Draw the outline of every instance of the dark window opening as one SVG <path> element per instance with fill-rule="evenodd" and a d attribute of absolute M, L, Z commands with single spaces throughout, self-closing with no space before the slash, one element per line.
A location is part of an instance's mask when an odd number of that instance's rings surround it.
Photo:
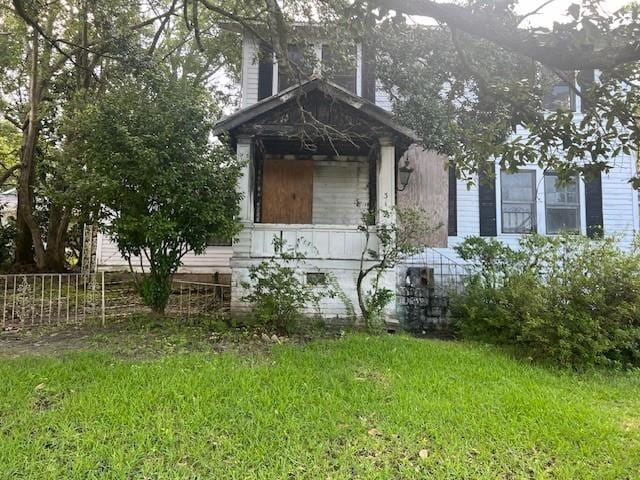
<path fill-rule="evenodd" d="M 310 45 L 302 48 L 296 45 L 288 45 L 288 58 L 290 65 L 290 71 L 287 71 L 281 63 L 278 68 L 278 92 L 295 85 L 304 82 L 313 72 L 315 61 L 313 50 Z"/>
<path fill-rule="evenodd" d="M 332 82 L 356 94 L 357 69 L 356 64 L 356 50 L 355 46 L 347 49 L 338 49 L 330 45 L 322 45 L 322 65 L 323 75 Z"/>
<path fill-rule="evenodd" d="M 310 285 L 326 285 L 327 283 L 327 278 L 325 273 L 315 272 L 310 272 L 306 274 L 307 279 L 307 283 Z"/>

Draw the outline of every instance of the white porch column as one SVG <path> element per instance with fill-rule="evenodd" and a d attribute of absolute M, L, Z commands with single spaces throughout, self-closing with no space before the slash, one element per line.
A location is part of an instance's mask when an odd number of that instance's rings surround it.
<path fill-rule="evenodd" d="M 253 138 L 249 136 L 239 136 L 237 139 L 237 146 L 236 151 L 238 160 L 242 166 L 240 178 L 238 180 L 238 191 L 244 195 L 240 203 L 240 220 L 243 224 L 248 223 L 253 223 L 254 219 L 254 202 L 253 195 L 254 191 L 253 184 L 253 161 L 252 154 Z"/>
<path fill-rule="evenodd" d="M 379 139 L 380 149 L 380 155 L 378 167 L 377 202 L 377 210 L 389 210 L 395 206 L 395 147 L 391 138 L 383 137 Z M 380 221 L 379 213 L 377 220 Z"/>

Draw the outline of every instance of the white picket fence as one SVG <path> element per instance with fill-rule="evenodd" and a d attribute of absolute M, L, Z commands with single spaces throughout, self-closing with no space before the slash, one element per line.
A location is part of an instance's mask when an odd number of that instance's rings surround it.
<path fill-rule="evenodd" d="M 124 279 L 120 276 L 113 277 L 104 272 L 92 273 L 0 275 L 0 304 L 2 311 L 0 320 L 2 328 L 10 327 L 14 325 L 45 325 L 82 324 L 90 322 L 98 322 L 104 325 L 109 320 L 125 318 L 135 314 L 150 312 L 142 302 L 132 281 Z M 183 318 L 212 314 L 227 310 L 230 300 L 230 285 L 174 280 L 166 314 Z"/>

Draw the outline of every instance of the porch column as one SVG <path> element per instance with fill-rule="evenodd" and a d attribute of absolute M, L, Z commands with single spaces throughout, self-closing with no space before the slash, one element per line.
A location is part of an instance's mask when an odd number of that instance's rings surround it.
<path fill-rule="evenodd" d="M 395 147 L 391 138 L 385 137 L 379 138 L 380 152 L 380 156 L 378 164 L 377 201 L 377 210 L 389 210 L 395 206 Z M 377 221 L 380 221 L 380 214 L 378 213 Z"/>
<path fill-rule="evenodd" d="M 238 161 L 241 163 L 241 174 L 238 180 L 238 191 L 242 193 L 243 197 L 240 203 L 240 220 L 242 224 L 253 223 L 254 219 L 254 201 L 253 196 L 254 192 L 253 183 L 253 137 L 249 136 L 238 136 L 236 152 Z"/>

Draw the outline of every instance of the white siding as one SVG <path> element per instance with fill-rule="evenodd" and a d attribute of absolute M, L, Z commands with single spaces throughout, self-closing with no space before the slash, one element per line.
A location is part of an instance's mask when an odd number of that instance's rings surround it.
<path fill-rule="evenodd" d="M 389 95 L 386 90 L 384 90 L 380 82 L 377 82 L 376 85 L 375 100 L 375 104 L 380 107 L 390 112 L 392 111 L 392 106 L 391 101 Z"/>
<path fill-rule="evenodd" d="M 629 156 L 620 156 L 615 160 L 613 169 L 608 174 L 602 173 L 602 180 L 603 220 L 605 233 L 620 235 L 621 244 L 629 246 L 638 227 L 637 216 L 637 193 L 628 182 L 630 178 L 636 174 L 635 164 L 633 158 Z"/>
<path fill-rule="evenodd" d="M 638 194 L 627 181 L 636 174 L 636 170 L 634 158 L 630 156 L 621 156 L 610 162 L 613 167 L 610 172 L 602 174 L 602 193 L 604 234 L 618 236 L 622 247 L 628 248 L 632 242 L 634 234 L 638 231 Z M 448 238 L 449 249 L 439 249 L 442 253 L 450 257 L 457 257 L 452 248 L 463 241 L 466 236 L 479 236 L 479 205 L 478 188 L 475 184 L 468 190 L 464 181 L 458 180 L 457 185 L 457 236 L 452 236 Z M 537 216 L 538 232 L 544 234 L 546 226 L 545 219 L 545 205 L 543 179 L 543 172 L 535 165 L 530 165 L 522 168 L 536 170 L 537 174 L 536 181 L 538 186 L 537 203 Z M 521 235 L 517 234 L 501 234 L 501 205 L 500 172 L 496 169 L 496 192 L 497 239 L 511 246 L 517 246 Z M 586 234 L 585 201 L 585 191 L 583 181 L 580 185 L 581 231 Z"/>
<path fill-rule="evenodd" d="M 242 109 L 255 104 L 258 100 L 258 79 L 259 69 L 258 46 L 252 36 L 248 35 L 244 35 L 243 40 L 242 80 L 241 85 Z"/>
<path fill-rule="evenodd" d="M 313 192 L 313 205 L 312 220 L 313 224 L 342 225 L 360 225 L 360 209 L 355 203 L 359 201 L 365 205 L 368 203 L 368 162 L 364 159 L 357 161 L 316 161 L 314 165 Z"/>
<path fill-rule="evenodd" d="M 230 273 L 230 260 L 232 253 L 232 247 L 207 247 L 205 251 L 202 255 L 196 255 L 190 252 L 183 258 L 183 266 L 179 269 L 179 273 Z M 128 263 L 118 252 L 116 244 L 104 234 L 98 234 L 97 261 L 98 270 L 111 271 L 128 270 Z M 137 258 L 132 261 L 132 265 L 137 268 L 141 264 Z M 146 269 L 148 265 L 146 259 L 143 263 Z"/>

